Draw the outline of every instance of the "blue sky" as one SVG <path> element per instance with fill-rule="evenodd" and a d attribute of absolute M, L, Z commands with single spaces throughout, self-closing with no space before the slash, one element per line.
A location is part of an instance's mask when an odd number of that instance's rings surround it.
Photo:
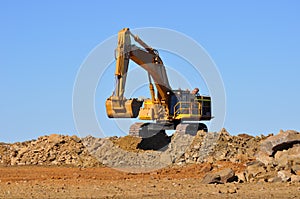
<path fill-rule="evenodd" d="M 276 133 L 281 129 L 291 129 L 300 130 L 299 113 L 300 86 L 298 79 L 300 68 L 300 22 L 299 1 L 195 1 L 176 3 L 176 1 L 153 1 L 149 2 L 135 1 L 124 2 L 112 1 L 104 3 L 97 1 L 66 1 L 53 3 L 53 1 L 0 1 L 0 90 L 1 94 L 0 103 L 0 141 L 9 142 L 33 139 L 39 136 L 52 133 L 71 134 L 76 134 L 72 111 L 72 94 L 75 78 L 80 66 L 91 50 L 97 45 L 123 28 L 160 27 L 172 29 L 183 33 L 192 38 L 204 47 L 218 67 L 224 82 L 227 98 L 227 107 L 225 127 L 231 134 L 245 132 L 254 135 Z M 167 57 L 163 60 L 168 63 Z"/>

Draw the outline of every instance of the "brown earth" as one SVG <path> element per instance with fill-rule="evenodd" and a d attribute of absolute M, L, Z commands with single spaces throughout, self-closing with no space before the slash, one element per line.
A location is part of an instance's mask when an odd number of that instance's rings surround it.
<path fill-rule="evenodd" d="M 0 197 L 3 198 L 225 198 L 299 198 L 300 190 L 300 183 L 268 183 L 264 182 L 254 183 L 241 183 L 209 184 L 201 184 L 201 179 L 205 173 L 206 169 L 210 165 L 206 164 L 195 164 L 182 167 L 163 169 L 155 172 L 138 174 L 127 173 L 104 167 L 90 168 L 58 167 L 44 166 L 0 167 Z M 221 167 L 231 167 L 237 170 L 242 169 L 239 164 L 225 163 L 219 163 Z"/>
<path fill-rule="evenodd" d="M 170 137 L 163 135 L 157 135 L 152 138 L 142 139 L 130 136 L 105 138 L 96 138 L 91 136 L 81 139 L 75 136 L 53 134 L 48 136 L 42 136 L 35 140 L 13 143 L 0 143 L 0 198 L 224 198 L 300 198 L 300 133 L 296 131 L 280 131 L 277 135 L 259 136 L 254 137 L 246 134 L 232 136 L 223 128 L 220 132 L 208 133 L 200 131 L 194 136 L 176 133 Z"/>
<path fill-rule="evenodd" d="M 138 149 L 138 145 L 141 141 L 141 138 L 129 136 L 125 136 L 123 137 L 111 137 L 110 139 L 114 144 L 114 145 L 118 146 L 122 149 L 127 151 L 136 152 L 141 152 L 143 151 Z"/>

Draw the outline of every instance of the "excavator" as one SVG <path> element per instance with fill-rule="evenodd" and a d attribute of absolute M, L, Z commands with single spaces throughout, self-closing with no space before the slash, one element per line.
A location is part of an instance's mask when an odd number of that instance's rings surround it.
<path fill-rule="evenodd" d="M 165 130 L 174 130 L 188 134 L 195 135 L 198 130 L 208 131 L 207 126 L 200 121 L 208 121 L 212 119 L 211 104 L 211 97 L 207 96 L 203 96 L 198 93 L 199 89 L 195 88 L 191 93 L 190 90 L 172 89 L 169 82 L 165 66 L 157 50 L 148 45 L 136 35 L 132 34 L 129 28 L 124 28 L 118 32 L 118 43 L 115 51 L 116 63 L 115 75 L 116 81 L 116 85 L 112 95 L 106 101 L 106 110 L 108 118 L 139 118 L 139 120 L 147 120 L 150 122 L 137 122 L 131 125 L 129 131 L 129 135 L 135 136 L 143 138 L 148 138 L 154 136 L 159 133 L 165 133 Z M 128 69 L 130 60 L 142 68 L 148 73 L 149 87 L 151 98 L 144 99 L 134 98 L 127 99 L 124 95 Z M 139 46 L 131 43 L 132 37 Z"/>

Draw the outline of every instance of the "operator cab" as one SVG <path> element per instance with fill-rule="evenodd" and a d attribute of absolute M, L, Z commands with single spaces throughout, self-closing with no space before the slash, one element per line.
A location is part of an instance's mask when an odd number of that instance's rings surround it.
<path fill-rule="evenodd" d="M 171 96 L 170 110 L 170 114 L 173 115 L 174 120 L 175 119 L 188 120 L 209 120 L 212 118 L 211 115 L 211 98 L 208 96 L 202 96 L 198 93 L 199 89 L 197 91 L 193 90 L 192 92 L 188 90 L 183 90 L 179 89 L 177 90 L 173 90 L 174 95 Z"/>

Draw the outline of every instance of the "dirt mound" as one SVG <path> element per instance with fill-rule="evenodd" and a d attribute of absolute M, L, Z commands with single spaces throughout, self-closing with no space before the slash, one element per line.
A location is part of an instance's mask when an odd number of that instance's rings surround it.
<path fill-rule="evenodd" d="M 51 134 L 53 135 L 39 137 L 37 140 L 28 141 L 24 142 L 19 142 L 11 144 L 5 144 L 1 145 L 0 150 L 0 160 L 1 164 L 6 165 L 67 165 L 79 167 L 95 166 L 99 166 L 100 164 L 93 156 L 89 155 L 88 151 L 83 144 L 80 138 L 76 136 L 67 136 L 55 134 Z"/>
<path fill-rule="evenodd" d="M 255 137 L 245 134 L 236 136 L 232 136 L 225 130 L 227 129 L 223 129 L 217 133 L 206 133 L 200 130 L 195 137 L 192 143 L 183 156 L 180 160 L 180 162 L 185 163 L 199 163 L 208 162 L 212 163 L 218 161 L 229 161 L 235 163 L 246 163 L 244 162 L 255 160 L 255 154 L 259 151 L 261 139 L 262 140 L 266 138 L 262 137 Z"/>
<path fill-rule="evenodd" d="M 256 155 L 256 161 L 249 162 L 245 175 L 247 181 L 254 181 L 277 182 L 285 182 L 289 181 L 298 182 L 300 181 L 300 134 L 299 132 L 288 130 L 290 131 L 281 131 L 276 135 L 268 137 L 260 143 L 260 149 Z"/>
<path fill-rule="evenodd" d="M 116 147 L 117 146 L 126 151 L 133 152 L 143 152 L 146 150 L 159 150 L 167 146 L 171 141 L 171 136 L 166 135 L 166 133 L 159 132 L 159 133 L 151 137 L 145 138 L 141 138 L 129 135 L 122 137 L 113 137 L 109 138 L 113 143 Z"/>
<path fill-rule="evenodd" d="M 142 139 L 137 137 L 135 137 L 128 135 L 129 136 L 119 137 L 121 138 L 115 137 L 111 137 L 110 139 L 113 143 L 115 146 L 119 146 L 120 148 L 124 150 L 134 152 L 138 152 L 142 150 L 138 150 L 138 146 Z"/>
<path fill-rule="evenodd" d="M 217 182 L 222 183 L 234 180 L 240 182 L 273 182 L 300 181 L 300 132 L 292 131 L 281 132 L 277 135 L 261 136 L 254 137 L 246 134 L 235 136 L 230 135 L 224 128 L 219 132 L 212 132 L 206 133 L 202 131 L 197 132 L 196 136 L 189 135 L 176 132 L 170 137 L 160 134 L 151 138 L 143 139 L 131 136 L 104 138 L 97 138 L 90 136 L 81 139 L 75 136 L 67 136 L 54 134 L 40 137 L 36 140 L 14 143 L 12 144 L 0 143 L 0 164 L 8 166 L 17 165 L 65 165 L 77 167 L 92 167 L 104 165 L 130 172 L 152 172 L 159 169 L 169 167 L 176 167 L 191 164 L 210 165 L 203 167 L 204 171 L 208 173 L 205 182 Z M 228 166 L 226 169 L 224 165 Z"/>

